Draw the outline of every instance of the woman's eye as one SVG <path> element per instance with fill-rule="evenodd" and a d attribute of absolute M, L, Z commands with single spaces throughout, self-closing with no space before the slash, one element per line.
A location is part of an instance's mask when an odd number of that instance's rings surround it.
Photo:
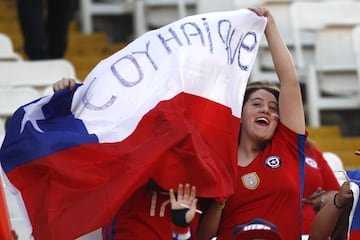
<path fill-rule="evenodd" d="M 255 106 L 261 106 L 261 103 L 255 102 L 252 104 Z"/>

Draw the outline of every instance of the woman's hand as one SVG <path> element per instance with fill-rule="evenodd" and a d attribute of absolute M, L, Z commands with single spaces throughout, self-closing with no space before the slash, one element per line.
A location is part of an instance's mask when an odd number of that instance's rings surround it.
<path fill-rule="evenodd" d="M 185 188 L 184 190 L 183 184 L 179 184 L 178 186 L 177 199 L 173 190 L 174 189 L 169 189 L 170 201 L 172 210 L 185 209 L 187 208 L 190 209 L 186 212 L 185 216 L 185 220 L 188 225 L 193 219 L 194 219 L 196 211 L 197 200 L 196 195 L 196 187 L 192 185 L 191 189 L 189 184 L 185 184 Z"/>
<path fill-rule="evenodd" d="M 339 192 L 338 193 L 334 198 L 334 204 L 336 204 L 336 206 L 344 206 L 347 202 L 347 201 L 353 197 L 353 195 L 352 191 L 350 187 L 350 181 L 345 181 L 340 188 Z"/>
<path fill-rule="evenodd" d="M 312 205 L 315 211 L 319 211 L 323 205 L 324 204 L 323 200 L 323 196 L 325 192 L 325 191 L 320 188 L 310 196 L 302 200 L 304 206 L 305 205 Z"/>
<path fill-rule="evenodd" d="M 62 78 L 62 79 L 58 81 L 53 84 L 53 91 L 56 92 L 57 92 L 66 88 L 69 88 L 70 90 L 74 90 L 76 84 L 76 80 L 71 78 Z"/>
<path fill-rule="evenodd" d="M 267 25 L 269 25 L 269 23 L 274 23 L 274 19 L 271 13 L 267 8 L 263 7 L 249 7 L 251 8 L 247 8 L 257 14 L 258 16 L 262 16 L 267 18 Z"/>

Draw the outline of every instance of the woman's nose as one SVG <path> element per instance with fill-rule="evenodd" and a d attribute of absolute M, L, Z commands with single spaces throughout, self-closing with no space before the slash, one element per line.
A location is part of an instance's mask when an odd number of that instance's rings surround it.
<path fill-rule="evenodd" d="M 269 113 L 269 107 L 265 105 L 263 105 L 261 109 L 261 112 L 264 113 Z"/>

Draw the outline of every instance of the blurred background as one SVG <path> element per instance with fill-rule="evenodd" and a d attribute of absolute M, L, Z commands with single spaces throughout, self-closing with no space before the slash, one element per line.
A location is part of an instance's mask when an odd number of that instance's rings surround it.
<path fill-rule="evenodd" d="M 0 136 L 2 141 L 5 131 L 6 118 L 20 105 L 38 96 L 51 93 L 51 84 L 63 77 L 73 77 L 82 82 L 98 62 L 123 48 L 130 42 L 147 31 L 157 28 L 186 16 L 209 12 L 234 10 L 259 5 L 269 8 L 276 19 L 281 32 L 294 58 L 303 92 L 309 138 L 322 151 L 336 154 L 342 162 L 345 170 L 360 169 L 360 159 L 353 154 L 360 146 L 360 0 L 151 0 L 70 0 L 72 10 L 69 16 L 69 25 L 62 25 L 65 29 L 65 48 L 61 57 L 54 57 L 35 59 L 25 49 L 25 36 L 32 38 L 38 37 L 39 33 L 30 23 L 35 15 L 24 16 L 35 10 L 33 5 L 19 7 L 28 0 L 0 0 L 0 121 L 1 125 Z M 266 42 L 262 41 L 250 80 L 264 80 L 277 81 Z M 40 10 L 42 19 L 54 12 L 59 15 L 66 10 L 50 2 L 46 1 Z M 36 76 L 37 82 L 32 85 L 29 76 Z M 36 41 L 40 47 L 49 44 Z M 60 2 L 64 0 L 54 0 Z"/>

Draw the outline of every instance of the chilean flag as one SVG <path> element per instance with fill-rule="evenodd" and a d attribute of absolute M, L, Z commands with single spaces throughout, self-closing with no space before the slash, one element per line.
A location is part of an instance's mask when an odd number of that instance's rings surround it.
<path fill-rule="evenodd" d="M 349 239 L 354 240 L 360 239 L 360 210 L 359 193 L 360 183 L 357 181 L 350 184 L 355 185 L 350 188 L 353 190 L 354 197 L 354 201 L 355 209 L 353 206 L 353 213 L 352 211 L 350 217 L 351 221 L 351 224 L 349 233 L 350 235 Z M 360 180 L 360 170 L 359 169 L 357 170 L 346 171 L 348 178 L 356 180 Z"/>
<path fill-rule="evenodd" d="M 20 193 L 36 240 L 74 239 L 100 227 L 111 220 L 118 208 L 136 189 L 152 179 L 164 189 L 175 188 L 180 183 L 190 183 L 197 186 L 198 197 L 225 198 L 233 194 L 237 162 L 237 143 L 244 92 L 267 20 L 246 9 L 234 11 L 213 13 L 191 16 L 146 33 L 121 50 L 99 63 L 89 74 L 83 83 L 73 91 L 65 90 L 36 100 L 18 109 L 14 114 L 0 152 L 0 161 L 7 178 Z"/>

